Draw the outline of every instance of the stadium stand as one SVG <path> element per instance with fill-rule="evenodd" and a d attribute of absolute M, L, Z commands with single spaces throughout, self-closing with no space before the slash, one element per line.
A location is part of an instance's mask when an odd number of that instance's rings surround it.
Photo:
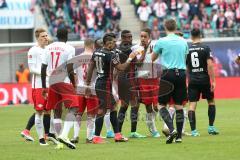
<path fill-rule="evenodd" d="M 73 40 L 79 40 L 79 39 L 83 40 L 87 37 L 91 37 L 96 38 L 102 37 L 105 32 L 112 32 L 119 33 L 120 29 L 119 24 L 121 17 L 121 13 L 120 9 L 113 0 L 39 0 L 40 5 L 43 13 L 46 19 L 51 35 L 55 35 L 57 29 L 59 28 L 68 27 L 70 34 L 70 39 Z"/>
<path fill-rule="evenodd" d="M 131 0 L 131 3 L 134 5 L 136 14 L 139 18 L 144 23 L 153 30 L 153 38 L 158 38 L 160 34 L 160 36 L 164 36 L 163 19 L 170 17 L 175 18 L 178 24 L 178 29 L 184 33 L 184 38 L 189 38 L 191 28 L 199 28 L 203 30 L 203 36 L 208 38 L 209 37 L 234 37 L 240 35 L 240 0 Z M 144 22 L 144 17 L 148 17 L 146 22 Z"/>

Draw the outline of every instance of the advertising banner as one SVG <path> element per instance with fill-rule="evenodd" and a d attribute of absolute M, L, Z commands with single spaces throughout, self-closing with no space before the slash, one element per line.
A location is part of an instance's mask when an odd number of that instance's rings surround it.
<path fill-rule="evenodd" d="M 31 84 L 0 84 L 0 106 L 2 106 L 10 104 L 15 104 L 28 103 L 32 103 L 32 99 Z"/>
<path fill-rule="evenodd" d="M 16 0 L 6 0 L 6 4 L 5 7 L 1 8 L 0 9 L 0 29 L 29 29 L 34 27 L 34 17 L 32 11 L 31 13 L 31 8 L 32 4 L 31 0 L 20 0 L 22 1 Z"/>

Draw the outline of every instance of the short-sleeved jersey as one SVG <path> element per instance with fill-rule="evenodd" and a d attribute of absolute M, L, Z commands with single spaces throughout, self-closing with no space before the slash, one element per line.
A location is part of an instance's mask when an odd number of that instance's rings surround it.
<path fill-rule="evenodd" d="M 114 66 L 120 63 L 119 56 L 116 52 L 116 50 L 110 51 L 103 48 L 94 52 L 91 61 L 93 61 L 95 63 L 97 75 L 97 79 L 106 80 L 112 79 L 113 70 Z"/>
<path fill-rule="evenodd" d="M 188 45 L 186 40 L 179 36 L 175 34 L 170 34 L 163 38 L 160 38 L 156 43 L 153 49 L 153 52 L 156 54 L 160 55 L 161 57 L 159 60 L 161 65 L 167 69 L 176 69 L 174 68 L 181 69 L 186 69 L 186 55 L 188 52 Z"/>
<path fill-rule="evenodd" d="M 84 94 L 85 92 L 85 84 L 84 86 L 85 80 L 86 82 L 88 68 L 92 55 L 84 52 L 75 58 L 79 59 L 78 60 L 78 61 L 80 64 L 76 70 L 77 80 L 78 80 L 77 83 L 78 88 L 77 93 L 80 94 Z M 96 76 L 96 72 L 93 72 L 92 78 L 90 86 L 92 89 L 93 91 L 95 87 Z M 94 95 L 96 95 L 96 93 L 94 92 L 91 93 Z"/>
<path fill-rule="evenodd" d="M 209 47 L 200 43 L 194 43 L 196 44 L 192 44 L 189 48 L 189 53 L 187 56 L 187 65 L 189 72 L 189 83 L 193 84 L 197 84 L 202 83 L 200 84 L 205 84 L 210 82 L 210 77 L 209 79 L 208 71 L 207 60 L 212 58 L 211 55 L 211 51 Z"/>
<path fill-rule="evenodd" d="M 146 52 L 142 64 L 138 65 L 136 65 L 137 75 L 138 78 L 157 78 L 158 76 L 158 72 L 160 72 L 159 69 L 160 69 L 160 65 L 157 65 L 158 61 L 152 62 L 151 57 L 152 50 L 155 44 L 154 42 L 151 42 L 145 52 Z M 134 48 L 136 49 L 142 46 L 138 45 L 135 45 Z M 140 58 L 142 56 L 140 55 L 138 56 L 136 56 Z"/>
<path fill-rule="evenodd" d="M 45 53 L 45 49 L 38 46 L 33 46 L 28 52 L 28 65 L 30 72 L 32 75 L 32 88 L 42 88 L 41 73 L 41 67 L 43 58 Z"/>
<path fill-rule="evenodd" d="M 45 53 L 45 57 L 43 59 L 42 63 L 48 65 L 48 71 L 51 73 L 58 67 L 62 65 L 66 65 L 62 67 L 64 68 L 62 69 L 66 69 L 67 62 L 75 56 L 75 48 L 63 42 L 54 42 L 46 47 Z M 70 83 L 70 81 L 68 77 L 66 77 L 64 81 L 66 83 Z M 58 79 L 59 78 L 55 78 L 57 84 Z M 52 84 L 54 82 L 50 80 Z"/>
<path fill-rule="evenodd" d="M 128 45 L 120 44 L 117 49 L 119 53 L 119 58 L 121 63 L 125 63 L 129 56 L 132 52 L 132 48 L 131 50 L 132 45 Z"/>

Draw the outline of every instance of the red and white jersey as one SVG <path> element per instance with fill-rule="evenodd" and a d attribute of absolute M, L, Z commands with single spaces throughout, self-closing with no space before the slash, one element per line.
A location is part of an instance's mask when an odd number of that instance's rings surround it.
<path fill-rule="evenodd" d="M 30 72 L 31 74 L 32 72 L 32 88 L 42 88 L 41 73 L 41 67 L 43 58 L 45 53 L 45 49 L 40 47 L 41 46 L 33 46 L 28 52 L 28 65 Z M 47 85 L 48 87 L 48 84 Z"/>
<path fill-rule="evenodd" d="M 84 85 L 87 78 L 88 65 L 89 65 L 92 55 L 92 52 L 91 54 L 89 53 L 84 52 L 77 57 L 75 58 L 77 58 L 79 63 L 79 67 L 76 69 L 77 81 L 78 90 L 77 91 L 78 94 L 85 94 L 85 85 Z M 96 95 L 95 88 L 96 75 L 96 71 L 94 71 L 92 77 L 90 87 L 92 91 L 92 95 Z"/>
<path fill-rule="evenodd" d="M 137 65 L 137 77 L 140 78 L 158 78 L 158 74 L 160 67 L 161 66 L 156 63 L 159 61 L 152 62 L 151 57 L 151 53 L 153 48 L 155 44 L 156 43 L 151 42 L 148 47 L 146 53 L 146 54 L 143 61 L 141 65 Z M 135 50 L 137 48 L 142 48 L 142 46 L 140 45 L 136 45 L 134 46 Z M 138 57 L 140 58 L 141 56 L 137 56 L 138 59 Z"/>
<path fill-rule="evenodd" d="M 62 67 L 64 68 L 62 69 L 66 69 L 67 61 L 72 59 L 75 55 L 75 48 L 70 45 L 63 42 L 54 42 L 46 47 L 45 52 L 46 52 L 44 57 L 42 63 L 47 65 L 48 67 L 48 71 L 50 74 L 51 75 L 56 68 L 62 65 L 66 65 Z M 56 76 L 56 77 L 53 82 L 50 77 L 51 84 L 61 82 L 61 80 L 57 78 L 58 75 L 53 75 Z M 64 81 L 66 83 L 71 83 L 67 75 Z"/>

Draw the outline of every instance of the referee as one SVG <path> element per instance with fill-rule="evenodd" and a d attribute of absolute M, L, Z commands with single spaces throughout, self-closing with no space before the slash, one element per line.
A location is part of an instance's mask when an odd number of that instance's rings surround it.
<path fill-rule="evenodd" d="M 158 98 L 160 109 L 160 114 L 164 121 L 167 125 L 170 131 L 170 135 L 167 138 L 166 143 L 168 144 L 173 142 L 174 138 L 176 138 L 175 143 L 182 143 L 182 131 L 184 119 L 183 106 L 182 104 L 187 97 L 186 82 L 186 56 L 188 52 L 188 46 L 186 41 L 181 37 L 175 34 L 177 26 L 176 21 L 172 19 L 164 21 L 164 26 L 167 36 L 158 40 L 155 45 L 153 51 L 152 57 L 152 61 L 159 60 L 162 67 L 163 65 L 163 70 L 161 79 L 170 82 L 173 86 L 173 91 L 165 95 Z M 173 125 L 173 121 L 169 114 L 169 113 L 166 107 L 171 98 L 174 100 L 176 109 L 176 119 L 177 133 L 174 129 Z M 158 57 L 162 57 L 160 58 L 158 59 Z"/>

